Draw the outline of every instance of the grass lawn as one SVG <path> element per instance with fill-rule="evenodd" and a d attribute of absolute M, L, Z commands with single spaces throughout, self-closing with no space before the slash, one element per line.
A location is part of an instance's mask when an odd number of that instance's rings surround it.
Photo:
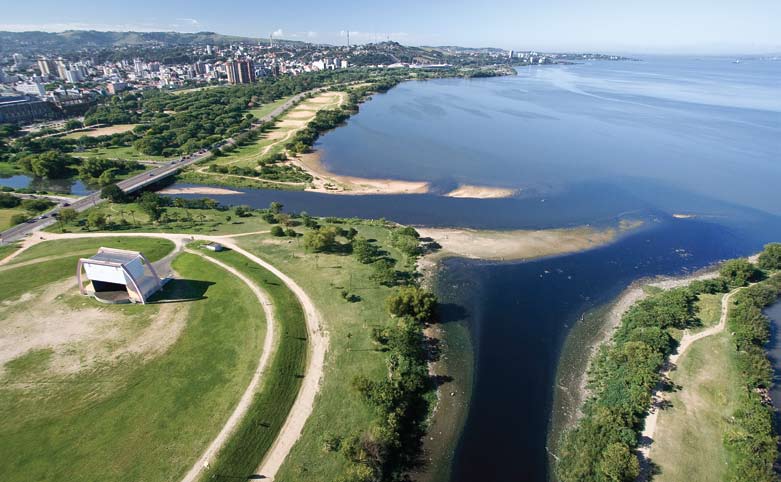
<path fill-rule="evenodd" d="M 252 114 L 257 120 L 268 115 L 274 110 L 282 105 L 289 100 L 293 96 L 288 96 L 269 103 L 264 104 L 256 108 L 250 109 L 248 112 Z"/>
<path fill-rule="evenodd" d="M 150 155 L 141 153 L 131 146 L 122 146 L 120 147 L 96 148 L 86 150 L 82 152 L 76 152 L 70 153 L 76 157 L 80 157 L 84 158 L 97 157 L 113 159 L 134 160 L 150 160 L 163 161 L 178 158 L 178 156 L 174 157 L 169 157 Z"/>
<path fill-rule="evenodd" d="M 243 272 L 272 298 L 277 326 L 277 339 L 275 351 L 248 414 L 213 463 L 209 471 L 204 475 L 203 480 L 232 480 L 234 477 L 220 477 L 226 474 L 253 474 L 276 438 L 284 423 L 299 391 L 308 355 L 307 332 L 303 309 L 294 294 L 273 273 L 230 250 L 216 253 L 204 251 L 208 255 L 224 262 Z"/>
<path fill-rule="evenodd" d="M 723 294 L 719 293 L 715 294 L 703 294 L 699 294 L 699 298 L 696 304 L 698 308 L 698 317 L 702 325 L 701 329 L 716 325 L 719 321 L 721 313 L 721 302 Z"/>
<path fill-rule="evenodd" d="M 146 238 L 123 238 L 119 237 L 71 239 L 44 242 L 31 247 L 12 260 L 11 264 L 48 256 L 56 256 L 79 257 L 94 254 L 99 247 L 105 247 L 141 251 L 151 262 L 160 259 L 173 250 L 174 246 L 172 242 L 164 239 Z"/>
<path fill-rule="evenodd" d="M 8 244 L 0 245 L 0 260 L 8 256 L 21 247 L 16 243 L 12 243 L 14 244 Z"/>
<path fill-rule="evenodd" d="M 139 124 L 117 124 L 109 126 L 94 128 L 71 133 L 64 135 L 63 138 L 68 139 L 78 139 L 85 136 L 92 137 L 96 137 L 127 132 L 131 130 Z"/>
<path fill-rule="evenodd" d="M 0 451 L 3 455 L 0 478 L 4 481 L 52 480 L 176 480 L 182 476 L 220 429 L 246 386 L 255 368 L 265 329 L 261 308 L 248 287 L 220 268 L 190 254 L 182 254 L 174 262 L 174 268 L 183 279 L 201 282 L 167 284 L 165 296 L 172 298 L 195 298 L 188 302 L 187 321 L 178 337 L 165 352 L 149 358 L 130 356 L 69 375 L 55 375 L 44 370 L 52 355 L 44 349 L 30 352 L 12 362 L 0 387 Z M 62 278 L 61 270 L 35 271 L 38 265 L 14 267 L 13 280 L 28 280 L 32 283 L 44 284 Z M 162 309 L 160 304 L 128 306 L 135 311 Z M 2 299 L 13 299 L 14 295 L 0 287 Z M 1 276 L 0 284 L 15 284 L 8 276 Z M 73 265 L 71 260 L 63 277 L 72 275 Z M 100 304 L 101 310 L 121 309 Z M 55 250 L 41 249 L 42 256 Z"/>
<path fill-rule="evenodd" d="M 672 373 L 672 380 L 683 388 L 669 395 L 672 407 L 662 411 L 659 416 L 650 458 L 659 468 L 660 474 L 654 477 L 655 481 L 663 482 L 670 481 L 707 482 L 724 480 L 730 456 L 723 443 L 723 437 L 729 427 L 728 421 L 735 411 L 743 387 L 736 366 L 734 344 L 728 332 L 724 331 L 720 334 L 705 338 L 694 343 L 679 361 L 677 370 Z"/>
<path fill-rule="evenodd" d="M 385 300 L 394 289 L 379 285 L 370 279 L 371 267 L 357 262 L 354 256 L 333 254 L 313 254 L 304 252 L 300 239 L 277 238 L 264 234 L 237 238 L 242 247 L 268 260 L 300 284 L 313 300 L 324 319 L 324 328 L 329 334 L 329 350 L 327 354 L 324 380 L 312 414 L 304 428 L 303 433 L 277 475 L 277 480 L 299 482 L 337 480 L 347 471 L 348 463 L 341 453 L 323 451 L 324 438 L 330 436 L 344 438 L 355 433 L 363 433 L 377 417 L 376 412 L 363 401 L 350 384 L 357 375 L 364 375 L 372 379 L 379 379 L 386 375 L 386 354 L 377 350 L 371 339 L 372 328 L 388 326 L 391 322 L 385 308 Z M 363 224 L 355 224 L 361 236 L 375 240 L 396 259 L 403 260 L 404 256 L 388 244 L 388 230 L 382 227 Z M 362 299 L 354 304 L 347 301 L 339 294 L 343 289 L 357 295 Z M 410 268 L 400 261 L 399 269 Z"/>
<path fill-rule="evenodd" d="M 11 219 L 13 215 L 20 214 L 28 214 L 24 209 L 14 208 L 2 208 L 0 211 L 0 231 L 10 228 L 12 226 Z"/>

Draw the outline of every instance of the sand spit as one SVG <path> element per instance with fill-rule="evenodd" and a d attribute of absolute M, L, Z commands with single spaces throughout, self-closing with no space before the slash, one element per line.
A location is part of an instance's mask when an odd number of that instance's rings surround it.
<path fill-rule="evenodd" d="M 517 194 L 519 190 L 515 189 L 496 187 L 474 185 L 462 184 L 457 188 L 445 194 L 446 197 L 463 198 L 483 199 L 504 198 L 511 197 Z"/>
<path fill-rule="evenodd" d="M 435 255 L 440 257 L 450 255 L 477 259 L 496 260 L 522 260 L 582 251 L 604 245 L 615 240 L 620 233 L 640 226 L 642 221 L 622 221 L 618 226 L 599 229 L 587 226 L 583 227 L 559 229 L 493 231 L 456 228 L 417 228 L 421 236 L 431 238 L 442 246 L 442 250 Z"/>

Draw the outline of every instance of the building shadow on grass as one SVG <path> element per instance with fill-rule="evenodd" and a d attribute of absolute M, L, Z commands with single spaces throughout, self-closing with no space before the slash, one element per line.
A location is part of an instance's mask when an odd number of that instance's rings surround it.
<path fill-rule="evenodd" d="M 149 303 L 154 304 L 186 302 L 201 300 L 207 298 L 205 294 L 211 285 L 215 282 L 189 279 L 171 279 L 164 284 L 162 289 L 156 293 L 150 298 Z"/>

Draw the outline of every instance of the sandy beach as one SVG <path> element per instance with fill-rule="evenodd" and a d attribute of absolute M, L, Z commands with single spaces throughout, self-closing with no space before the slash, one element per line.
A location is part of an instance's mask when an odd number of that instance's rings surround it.
<path fill-rule="evenodd" d="M 307 191 L 321 192 L 332 194 L 355 195 L 380 194 L 424 194 L 432 192 L 431 183 L 424 181 L 409 181 L 394 179 L 367 178 L 339 175 L 331 172 L 321 163 L 319 152 L 312 152 L 291 158 L 291 162 L 305 170 L 314 178 Z M 518 190 L 507 188 L 463 184 L 444 195 L 449 197 L 482 199 L 511 197 L 517 194 Z"/>
<path fill-rule="evenodd" d="M 193 186 L 195 187 L 175 188 L 167 188 L 158 192 L 161 194 L 175 195 L 182 194 L 214 195 L 226 195 L 241 194 L 241 192 L 224 188 L 204 186 Z"/>

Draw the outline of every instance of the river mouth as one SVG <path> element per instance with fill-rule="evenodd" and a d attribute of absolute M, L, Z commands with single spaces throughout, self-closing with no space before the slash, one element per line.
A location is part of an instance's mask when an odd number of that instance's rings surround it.
<path fill-rule="evenodd" d="M 281 202 L 287 210 L 321 216 L 383 218 L 409 225 L 499 230 L 610 226 L 624 219 L 640 218 L 646 224 L 607 245 L 572 254 L 523 262 L 490 262 L 452 258 L 441 261 L 434 286 L 444 305 L 443 326 L 452 358 L 447 365 L 452 379 L 440 385 L 440 397 L 452 398 L 435 417 L 427 457 L 435 468 L 426 481 L 549 481 L 552 477 L 551 461 L 558 437 L 578 403 L 554 401 L 555 390 L 581 371 L 600 330 L 599 311 L 633 281 L 649 276 L 686 274 L 721 260 L 755 253 L 767 242 L 781 240 L 780 198 L 777 190 L 781 169 L 775 162 L 780 133 L 776 84 L 780 64 L 756 63 L 753 71 L 735 71 L 735 66 L 712 59 L 694 64 L 686 59 L 665 59 L 646 62 L 524 69 L 518 77 L 473 81 L 450 80 L 405 83 L 361 106 L 361 112 L 318 142 L 326 168 L 340 174 L 383 179 L 400 179 L 430 182 L 444 192 L 456 183 L 517 188 L 521 194 L 504 199 L 463 199 L 431 194 L 367 195 L 341 196 L 308 192 L 235 189 L 239 194 L 209 195 L 221 203 L 265 208 L 273 201 Z M 750 86 L 746 94 L 733 93 L 734 85 Z M 452 430 L 440 431 L 442 417 Z"/>

